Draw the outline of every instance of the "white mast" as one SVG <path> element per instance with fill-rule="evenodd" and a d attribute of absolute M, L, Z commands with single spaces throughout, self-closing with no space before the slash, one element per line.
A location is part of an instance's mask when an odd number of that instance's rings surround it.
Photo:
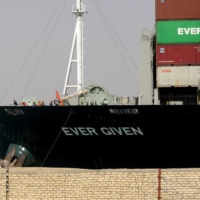
<path fill-rule="evenodd" d="M 64 86 L 63 95 L 67 95 L 67 89 L 70 88 L 77 88 L 77 92 L 79 92 L 82 90 L 83 86 L 83 24 L 82 19 L 83 15 L 86 11 L 85 6 L 81 1 L 82 0 L 76 0 L 76 5 L 73 5 L 72 7 L 72 11 L 76 16 L 76 25 L 73 39 L 71 51 L 69 60 L 67 72 Z M 71 69 L 72 64 L 73 62 L 77 63 L 77 85 L 69 85 L 69 77 Z M 74 60 L 72 59 L 75 47 L 75 43 L 77 46 L 76 45 L 77 53 L 77 58 Z"/>

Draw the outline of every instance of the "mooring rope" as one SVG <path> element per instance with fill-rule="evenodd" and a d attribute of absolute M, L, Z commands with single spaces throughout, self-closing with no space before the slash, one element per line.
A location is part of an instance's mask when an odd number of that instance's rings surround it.
<path fill-rule="evenodd" d="M 45 158 L 40 167 L 42 167 L 46 160 L 53 148 L 58 139 L 59 138 L 62 131 L 61 129 L 60 131 L 54 142 L 51 147 Z M 70 113 L 63 126 L 64 128 L 66 124 L 70 117 L 72 113 L 70 111 Z"/>

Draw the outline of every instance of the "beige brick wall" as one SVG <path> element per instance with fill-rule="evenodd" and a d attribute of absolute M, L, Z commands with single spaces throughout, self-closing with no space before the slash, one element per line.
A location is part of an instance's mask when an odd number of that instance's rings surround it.
<path fill-rule="evenodd" d="M 0 199 L 6 199 L 6 170 L 5 169 L 1 169 L 0 167 Z"/>
<path fill-rule="evenodd" d="M 154 200 L 158 199 L 158 169 L 152 170 L 129 170 L 125 169 L 117 170 L 92 170 L 70 169 L 30 168 L 9 168 L 9 196 L 8 200 L 48 200 L 52 199 L 61 200 L 67 199 L 74 200 L 84 200 L 88 199 L 93 200 L 131 200 L 133 199 L 138 200 L 143 199 Z M 172 170 L 162 170 L 161 179 L 161 199 L 179 199 L 184 200 L 189 199 L 193 200 L 197 199 L 200 200 L 200 169 L 174 169 Z M 6 169 L 0 169 L 0 200 L 6 199 Z"/>
<path fill-rule="evenodd" d="M 185 170 L 178 169 L 174 169 L 172 170 L 163 170 L 162 175 L 162 190 L 163 188 L 162 195 L 163 199 L 168 200 L 174 199 L 175 196 L 177 200 L 181 199 L 182 200 L 192 200 L 196 199 L 200 200 L 200 169 L 183 169 Z"/>

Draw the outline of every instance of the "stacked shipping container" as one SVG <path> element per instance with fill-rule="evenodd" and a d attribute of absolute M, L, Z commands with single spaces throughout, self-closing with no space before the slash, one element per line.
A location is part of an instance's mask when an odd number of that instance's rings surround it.
<path fill-rule="evenodd" d="M 197 87 L 198 83 L 198 79 L 200 79 L 200 15 L 200 0 L 156 0 L 156 55 L 157 77 L 157 87 L 185 87 L 190 86 Z M 191 75 L 195 73 L 195 76 Z"/>

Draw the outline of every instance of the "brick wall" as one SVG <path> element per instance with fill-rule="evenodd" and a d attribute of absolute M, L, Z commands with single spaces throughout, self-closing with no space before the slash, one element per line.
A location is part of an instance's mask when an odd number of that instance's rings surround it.
<path fill-rule="evenodd" d="M 169 200 L 174 199 L 174 197 L 179 200 L 179 199 L 184 200 L 188 199 L 193 200 L 197 199 L 200 200 L 200 169 L 186 169 L 188 170 L 182 169 L 183 170 L 178 169 L 174 170 L 163 170 L 162 175 L 163 179 L 162 180 L 162 190 L 163 188 L 162 195 L 162 199 Z"/>
<path fill-rule="evenodd" d="M 154 200 L 158 199 L 158 188 L 159 178 L 157 169 L 149 170 L 130 170 L 126 169 L 116 170 L 92 170 L 43 168 L 10 168 L 8 173 L 6 173 L 6 169 L 0 169 L 0 199 L 19 200 L 39 200 L 37 199 L 46 200 L 54 199 L 77 200 L 84 200 L 88 199 L 93 200 L 119 200 L 123 199 L 130 200 L 134 199 L 138 200 L 143 199 Z M 171 170 L 163 170 L 160 178 L 161 188 L 160 192 L 161 194 L 161 199 L 178 199 L 184 200 L 192 199 L 190 200 L 200 199 L 200 169 L 175 169 Z M 6 199 L 6 176 L 9 175 L 8 187 L 9 191 Z"/>
<path fill-rule="evenodd" d="M 1 200 L 6 199 L 6 169 L 1 169 L 1 166 L 0 169 L 0 198 Z"/>

